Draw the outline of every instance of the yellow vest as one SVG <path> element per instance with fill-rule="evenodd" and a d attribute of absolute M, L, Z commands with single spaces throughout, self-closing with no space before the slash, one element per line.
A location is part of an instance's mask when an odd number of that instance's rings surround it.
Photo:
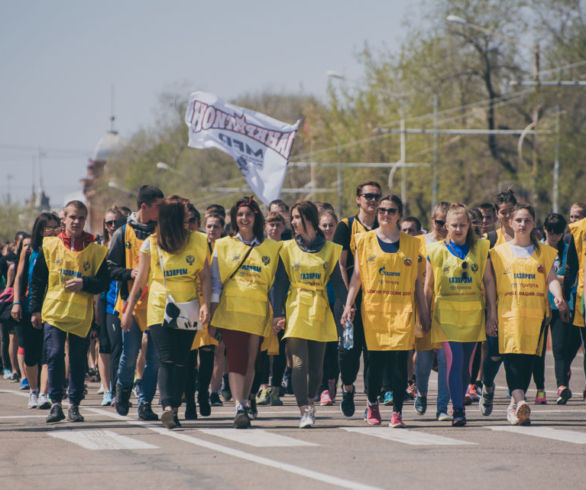
<path fill-rule="evenodd" d="M 386 253 L 381 249 L 375 230 L 356 236 L 356 258 L 359 262 L 362 290 L 362 300 L 361 311 L 366 344 L 369 351 L 409 350 L 413 347 L 415 336 L 415 285 L 422 260 L 420 240 L 407 234 L 400 233 L 399 250 L 395 253 Z"/>
<path fill-rule="evenodd" d="M 127 269 L 134 269 L 138 268 L 140 254 L 140 250 L 143 240 L 138 239 L 133 227 L 129 224 L 125 224 L 124 244 L 125 248 L 125 265 Z M 134 316 L 141 331 L 147 330 L 147 318 L 148 290 L 138 301 L 134 309 Z M 121 317 L 123 310 L 124 302 L 119 291 L 116 304 L 114 309 Z M 127 281 L 128 292 L 132 291 L 133 280 Z"/>
<path fill-rule="evenodd" d="M 64 331 L 84 338 L 89 332 L 93 318 L 93 294 L 85 291 L 71 292 L 65 290 L 64 284 L 68 279 L 87 277 L 95 277 L 107 254 L 107 248 L 96 243 L 90 243 L 83 251 L 72 251 L 65 246 L 59 237 L 46 237 L 43 241 L 43 252 L 49 273 L 47 290 L 41 312 L 43 321 Z"/>
<path fill-rule="evenodd" d="M 213 337 L 209 333 L 208 328 L 209 324 L 203 325 L 203 329 L 198 329 L 196 335 L 192 344 L 191 350 L 196 350 L 202 347 L 211 346 L 216 346 L 220 343 Z M 204 303 L 203 302 L 203 297 L 201 287 L 201 282 L 198 277 L 197 285 L 198 291 L 198 295 L 200 299 L 200 304 Z M 211 252 L 208 260 L 211 266 Z M 208 250 L 211 248 L 208 242 Z M 207 237 L 204 233 L 206 240 L 207 242 Z"/>
<path fill-rule="evenodd" d="M 427 351 L 442 348 L 441 343 L 431 343 L 431 329 L 425 333 L 422 332 L 422 327 L 420 323 L 419 314 L 416 314 L 415 335 L 414 349 L 417 351 Z M 425 285 L 427 256 L 427 242 L 426 235 L 418 235 L 416 238 L 420 241 L 421 253 L 423 259 L 419 265 L 419 272 L 421 283 Z M 418 313 L 417 304 L 416 305 L 416 313 Z"/>
<path fill-rule="evenodd" d="M 266 238 L 260 245 L 253 248 L 244 263 L 233 277 L 229 278 L 241 262 L 250 247 L 242 242 L 237 238 L 231 237 L 219 238 L 215 243 L 220 276 L 223 288 L 219 303 L 211 323 L 216 327 L 244 332 L 261 336 L 268 336 L 272 327 L 272 313 L 268 298 L 268 293 L 273 284 L 277 268 L 281 243 Z"/>
<path fill-rule="evenodd" d="M 209 253 L 205 236 L 197 232 L 190 232 L 185 246 L 178 252 L 171 254 L 161 249 L 161 253 L 165 272 L 166 288 L 164 282 L 157 247 L 157 241 L 155 233 L 148 237 L 150 244 L 150 270 L 147 321 L 147 326 L 162 324 L 163 320 L 167 294 L 171 294 L 176 302 L 180 303 L 198 299 L 198 289 L 197 284 L 199 273 L 208 259 Z"/>
<path fill-rule="evenodd" d="M 517 258 L 514 254 L 509 243 L 494 248 L 490 254 L 496 277 L 498 304 L 498 326 L 499 352 L 503 354 L 508 353 L 541 355 L 541 348 L 543 340 L 541 333 L 541 327 L 548 310 L 547 278 L 557 255 L 557 250 L 547 245 L 541 244 L 530 258 Z"/>
<path fill-rule="evenodd" d="M 582 298 L 584 294 L 584 270 L 586 254 L 586 218 L 584 218 L 577 222 L 569 224 L 569 228 L 574 240 L 576 250 L 579 263 L 578 280 L 578 284 L 575 305 L 575 311 L 573 325 L 581 327 L 584 327 L 584 317 L 582 313 Z"/>
<path fill-rule="evenodd" d="M 351 253 L 354 257 L 356 249 L 356 235 L 370 231 L 363 226 L 358 219 L 356 215 L 352 220 L 352 223 L 350 231 L 350 242 L 349 247 Z M 349 225 L 350 218 L 344 218 L 339 221 L 344 222 L 348 227 Z"/>
<path fill-rule="evenodd" d="M 479 239 L 463 261 L 449 251 L 444 240 L 427 246 L 427 250 L 434 276 L 434 297 L 432 317 L 431 338 L 432 342 L 445 342 L 449 341 L 464 342 L 474 342 L 486 340 L 485 327 L 485 308 L 483 298 L 483 278 L 488 256 L 489 244 L 487 240 Z M 464 271 L 462 265 L 465 261 L 468 265 L 466 269 L 468 278 L 462 278 Z"/>
<path fill-rule="evenodd" d="M 329 279 L 335 268 L 342 250 L 342 246 L 326 241 L 320 252 L 310 253 L 302 251 L 294 240 L 284 241 L 280 254 L 282 260 L 290 281 L 286 304 L 286 317 L 287 323 L 284 338 L 291 337 L 323 342 L 338 341 L 337 330 L 327 297 L 326 286 Z"/>

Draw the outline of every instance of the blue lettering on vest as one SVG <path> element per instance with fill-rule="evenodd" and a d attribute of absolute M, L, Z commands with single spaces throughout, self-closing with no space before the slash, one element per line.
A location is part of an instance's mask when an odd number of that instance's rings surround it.
<path fill-rule="evenodd" d="M 467 284 L 472 283 L 472 278 L 470 277 L 466 278 L 458 277 L 450 277 L 449 279 L 449 283 L 452 284 L 460 284 L 462 283 Z"/>
<path fill-rule="evenodd" d="M 170 277 L 182 275 L 186 275 L 188 273 L 188 269 L 182 268 L 183 269 L 166 270 L 165 273 L 165 277 Z"/>
<path fill-rule="evenodd" d="M 83 277 L 81 273 L 77 271 L 64 269 L 61 269 L 61 275 L 66 276 L 73 276 L 78 278 L 82 278 Z"/>
<path fill-rule="evenodd" d="M 319 280 L 321 277 L 321 273 L 301 273 L 300 276 L 301 280 Z"/>
<path fill-rule="evenodd" d="M 517 279 L 528 279 L 535 280 L 536 277 L 535 274 L 525 273 L 514 273 L 514 278 Z"/>
<path fill-rule="evenodd" d="M 243 270 L 246 270 L 255 272 L 260 273 L 261 271 L 261 267 L 253 265 L 245 265 L 241 266 L 242 271 Z"/>
<path fill-rule="evenodd" d="M 400 272 L 387 271 L 385 270 L 385 266 L 383 266 L 378 271 L 380 275 L 391 276 L 396 277 L 400 277 Z"/>

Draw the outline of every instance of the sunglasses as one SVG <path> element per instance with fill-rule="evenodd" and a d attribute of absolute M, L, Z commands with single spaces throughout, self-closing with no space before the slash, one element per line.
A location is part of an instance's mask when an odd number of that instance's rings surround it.
<path fill-rule="evenodd" d="M 113 226 L 117 223 L 116 222 L 115 220 L 110 220 L 112 221 L 106 221 L 105 224 L 107 226 Z"/>
<path fill-rule="evenodd" d="M 187 221 L 189 224 L 193 224 L 197 223 L 198 219 L 197 221 L 197 218 L 191 218 Z"/>
<path fill-rule="evenodd" d="M 381 198 L 381 194 L 369 193 L 365 193 L 361 196 L 368 200 L 378 200 Z"/>
<path fill-rule="evenodd" d="M 446 222 L 442 220 L 436 220 L 438 219 L 434 220 L 434 222 L 437 226 L 442 227 L 444 227 Z"/>
<path fill-rule="evenodd" d="M 398 213 L 398 209 L 396 208 L 385 208 L 379 207 L 378 210 L 379 213 L 384 214 L 394 215 Z"/>
<path fill-rule="evenodd" d="M 468 271 L 468 262 L 466 261 L 465 260 L 462 264 L 462 268 L 463 270 L 462 275 L 462 279 L 467 280 L 468 280 L 469 276 Z"/>

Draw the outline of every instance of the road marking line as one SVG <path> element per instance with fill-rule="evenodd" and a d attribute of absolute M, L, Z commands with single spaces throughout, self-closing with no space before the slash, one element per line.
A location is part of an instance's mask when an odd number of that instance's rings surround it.
<path fill-rule="evenodd" d="M 278 461 L 269 458 L 258 456 L 190 436 L 151 425 L 135 420 L 130 420 L 126 417 L 123 417 L 101 409 L 87 409 L 101 415 L 119 420 L 123 420 L 130 424 L 143 426 L 161 435 L 174 438 L 184 442 L 255 463 L 274 468 L 318 481 L 322 483 L 326 483 L 344 488 L 355 489 L 373 490 L 379 488 L 360 483 L 311 470 L 291 464 Z"/>
<path fill-rule="evenodd" d="M 29 396 L 28 392 L 25 392 L 14 390 L 0 389 L 0 393 L 8 393 L 17 395 L 22 396 L 28 398 Z"/>
<path fill-rule="evenodd" d="M 420 431 L 401 429 L 395 429 L 383 427 L 357 428 L 346 427 L 344 430 L 361 434 L 380 438 L 410 445 L 419 446 L 434 446 L 477 445 L 477 443 L 459 440 L 437 435 L 424 433 Z"/>
<path fill-rule="evenodd" d="M 199 429 L 199 431 L 210 435 L 219 437 L 239 443 L 257 447 L 289 447 L 312 446 L 318 446 L 318 444 L 312 443 L 273 433 L 260 429 L 245 430 L 245 431 L 234 428 L 220 428 L 218 429 Z"/>
<path fill-rule="evenodd" d="M 67 441 L 78 445 L 85 449 L 94 450 L 153 449 L 157 449 L 157 446 L 135 439 L 121 435 L 109 430 L 77 430 L 60 430 L 48 432 L 49 436 Z"/>
<path fill-rule="evenodd" d="M 489 426 L 485 428 L 495 431 L 499 431 L 516 433 L 531 436 L 555 440 L 577 444 L 586 444 L 586 433 L 560 429 L 556 429 L 548 427 L 538 427 L 532 426 L 528 427 L 512 426 Z"/>
<path fill-rule="evenodd" d="M 41 418 L 45 418 L 48 416 L 46 415 L 15 415 L 11 416 L 0 416 L 0 419 L 22 419 Z"/>

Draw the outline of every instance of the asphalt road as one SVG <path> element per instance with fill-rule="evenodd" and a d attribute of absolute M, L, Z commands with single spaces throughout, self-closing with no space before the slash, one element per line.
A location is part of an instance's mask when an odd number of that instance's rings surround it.
<path fill-rule="evenodd" d="M 138 488 L 284 488 L 448 488 L 586 488 L 586 403 L 582 399 L 584 384 L 581 353 L 575 361 L 571 387 L 575 394 L 565 407 L 555 405 L 553 362 L 548 353 L 546 378 L 549 405 L 534 406 L 535 389 L 531 386 L 528 396 L 532 410 L 532 426 L 512 427 L 506 422 L 505 409 L 508 403 L 502 369 L 498 377 L 494 413 L 489 417 L 481 416 L 477 406 L 467 407 L 468 426 L 453 429 L 448 422 L 434 421 L 436 376 L 432 372 L 428 413 L 418 417 L 411 403 L 405 407 L 403 417 L 408 429 L 392 429 L 387 426 L 391 413 L 390 407 L 382 407 L 383 426 L 370 427 L 362 419 L 366 398 L 358 393 L 356 414 L 349 420 L 340 413 L 338 399 L 334 406 L 318 408 L 316 427 L 306 430 L 297 429 L 299 417 L 293 396 L 284 397 L 284 407 L 260 407 L 260 417 L 249 431 L 232 429 L 233 403 L 214 409 L 210 417 L 184 423 L 181 429 L 167 430 L 158 423 L 146 424 L 137 420 L 136 402 L 128 417 L 119 417 L 113 408 L 101 408 L 96 383 L 89 383 L 89 394 L 80 407 L 86 421 L 78 424 L 63 422 L 51 426 L 45 423 L 46 411 L 26 408 L 28 393 L 18 390 L 18 385 L 0 379 L 0 489 L 65 488 L 99 489 Z"/>

